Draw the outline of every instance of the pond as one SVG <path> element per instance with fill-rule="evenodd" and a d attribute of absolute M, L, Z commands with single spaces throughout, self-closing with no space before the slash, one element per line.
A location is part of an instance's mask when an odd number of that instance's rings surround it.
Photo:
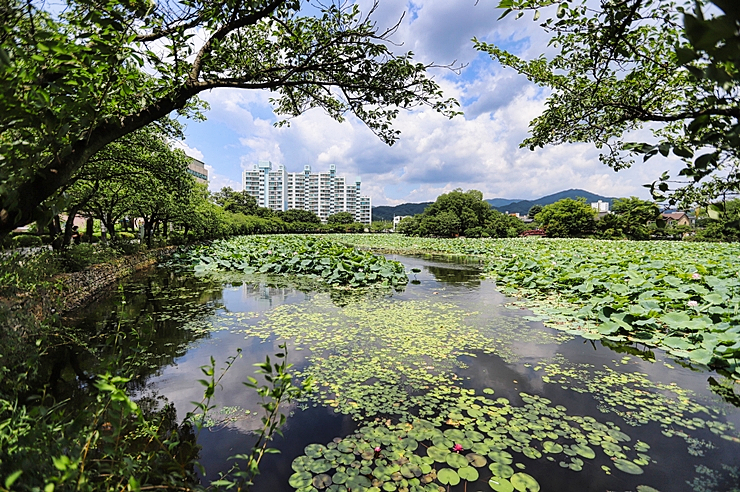
<path fill-rule="evenodd" d="M 254 374 L 254 364 L 279 351 L 278 345 L 286 341 L 296 377 L 314 376 L 318 391 L 286 408 L 287 423 L 272 445 L 282 453 L 265 455 L 253 491 L 334 490 L 437 490 L 441 483 L 453 490 L 510 490 L 728 491 L 740 487 L 740 418 L 733 383 L 714 373 L 691 371 L 659 353 L 641 352 L 638 347 L 601 344 L 545 327 L 531 312 L 512 305 L 480 271 L 475 261 L 388 255 L 404 265 L 411 281 L 402 291 L 375 290 L 346 296 L 338 289 L 312 290 L 278 276 L 268 277 L 233 273 L 199 277 L 163 267 L 131 279 L 117 292 L 76 314 L 76 323 L 97 334 L 123 323 L 148 327 L 146 351 L 139 354 L 142 370 L 134 388 L 136 399 L 154 409 L 172 405 L 179 421 L 203 395 L 201 368 L 215 358 L 217 370 L 241 348 L 240 356 L 218 385 L 214 408 L 197 438 L 207 483 L 230 468 L 229 456 L 249 451 L 260 423 L 259 399 L 241 383 Z M 123 310 L 119 309 L 121 295 L 127 300 Z"/>

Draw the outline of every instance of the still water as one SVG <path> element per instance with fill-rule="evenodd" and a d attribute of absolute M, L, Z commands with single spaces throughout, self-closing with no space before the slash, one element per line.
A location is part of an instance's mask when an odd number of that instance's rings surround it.
<path fill-rule="evenodd" d="M 230 468 L 229 456 L 248 451 L 260 422 L 259 399 L 241 383 L 254 374 L 254 364 L 279 351 L 278 345 L 287 341 L 296 376 L 314 375 L 320 392 L 285 409 L 287 424 L 272 445 L 282 452 L 265 456 L 254 492 L 293 491 L 287 480 L 296 472 L 291 465 L 310 443 L 326 444 L 354 433 L 363 423 L 375 420 L 410 421 L 420 415 L 431 419 L 435 412 L 449 412 L 444 395 L 464 389 L 479 397 L 505 398 L 503 440 L 496 441 L 506 456 L 494 453 L 479 470 L 481 479 L 466 485 L 473 490 L 490 490 L 488 465 L 496 461 L 535 478 L 543 491 L 729 491 L 740 487 L 740 413 L 732 382 L 714 373 L 687 369 L 659 353 L 641 352 L 642 347 L 608 347 L 543 326 L 530 312 L 511 305 L 491 281 L 481 279 L 477 264 L 431 257 L 389 256 L 403 263 L 412 281 L 403 291 L 347 295 L 339 291 L 306 290 L 284 279 L 230 276 L 202 278 L 162 268 L 131 278 L 121 289 L 75 315 L 75 322 L 95 335 L 120 326 L 145 327 L 146 351 L 139 353 L 141 371 L 132 388 L 137 399 L 152 409 L 172 405 L 180 421 L 203 395 L 201 368 L 215 358 L 217 370 L 240 349 L 240 356 L 221 380 L 206 427 L 197 437 L 206 483 Z M 558 418 L 583 428 L 580 443 L 596 451 L 577 454 L 552 430 L 560 425 Z M 456 427 L 451 419 L 441 429 Z M 415 453 L 424 456 L 423 443 Z M 541 397 L 535 405 L 530 395 Z M 465 482 L 451 489 L 465 489 Z"/>

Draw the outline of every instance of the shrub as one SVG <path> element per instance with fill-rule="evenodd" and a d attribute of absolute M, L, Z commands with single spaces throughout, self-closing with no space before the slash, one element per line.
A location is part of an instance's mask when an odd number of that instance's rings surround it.
<path fill-rule="evenodd" d="M 136 254 L 147 248 L 141 244 L 130 239 L 118 235 L 110 241 L 110 247 L 120 254 L 128 255 Z"/>
<path fill-rule="evenodd" d="M 37 247 L 42 246 L 42 241 L 39 236 L 31 235 L 24 235 L 26 234 L 13 237 L 13 243 L 14 247 Z"/>
<path fill-rule="evenodd" d="M 107 261 L 115 257 L 115 250 L 111 248 L 101 248 L 90 244 L 82 243 L 84 244 L 75 245 L 60 253 L 60 258 L 64 267 L 65 271 L 72 272 L 82 271 L 91 265 Z"/>

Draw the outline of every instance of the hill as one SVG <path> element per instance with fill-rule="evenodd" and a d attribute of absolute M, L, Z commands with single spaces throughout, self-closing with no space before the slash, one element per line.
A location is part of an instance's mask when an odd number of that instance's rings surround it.
<path fill-rule="evenodd" d="M 395 206 L 378 206 L 372 208 L 372 221 L 392 221 L 394 216 L 407 216 L 421 214 L 427 206 L 428 206 L 433 202 L 425 202 L 421 203 L 406 203 Z"/>
<path fill-rule="evenodd" d="M 576 199 L 581 197 L 586 199 L 587 203 L 595 202 L 599 200 L 609 203 L 611 208 L 614 197 L 607 197 L 596 194 L 580 189 L 572 189 L 549 195 L 533 200 L 522 200 L 499 206 L 493 205 L 494 208 L 502 212 L 517 213 L 521 215 L 525 215 L 533 205 L 548 205 L 565 198 Z"/>
<path fill-rule="evenodd" d="M 532 200 L 496 198 L 486 200 L 493 208 L 502 212 L 517 213 L 522 215 L 527 214 L 530 208 L 534 205 L 547 205 L 562 199 L 567 198 L 575 199 L 581 197 L 585 198 L 588 203 L 601 200 L 612 204 L 614 198 L 601 196 L 581 189 L 571 189 Z M 394 216 L 399 216 L 414 215 L 422 213 L 432 202 L 425 202 L 421 203 L 406 203 L 395 206 L 378 206 L 372 208 L 373 220 L 378 221 L 383 220 L 392 221 Z"/>

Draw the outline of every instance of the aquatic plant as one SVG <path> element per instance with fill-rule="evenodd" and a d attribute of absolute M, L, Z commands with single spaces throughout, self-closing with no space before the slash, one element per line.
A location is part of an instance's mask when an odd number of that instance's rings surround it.
<path fill-rule="evenodd" d="M 396 252 L 429 252 L 479 256 L 484 268 L 496 281 L 503 293 L 525 299 L 523 305 L 535 311 L 550 326 L 591 339 L 632 342 L 663 349 L 675 357 L 699 365 L 709 365 L 740 377 L 740 275 L 737 258 L 740 254 L 740 245 L 653 241 L 646 242 L 581 240 L 480 239 L 457 239 L 451 240 L 401 237 L 396 235 L 356 236 L 342 235 L 331 238 L 354 246 Z"/>
<path fill-rule="evenodd" d="M 172 263 L 189 265 L 198 274 L 204 274 L 215 271 L 234 270 L 249 274 L 284 274 L 310 276 L 333 286 L 363 287 L 376 284 L 394 287 L 405 285 L 409 282 L 402 264 L 396 261 L 388 260 L 382 256 L 355 249 L 324 238 L 299 235 L 282 235 L 278 236 L 244 236 L 214 241 L 207 245 L 195 247 L 172 256 Z"/>

